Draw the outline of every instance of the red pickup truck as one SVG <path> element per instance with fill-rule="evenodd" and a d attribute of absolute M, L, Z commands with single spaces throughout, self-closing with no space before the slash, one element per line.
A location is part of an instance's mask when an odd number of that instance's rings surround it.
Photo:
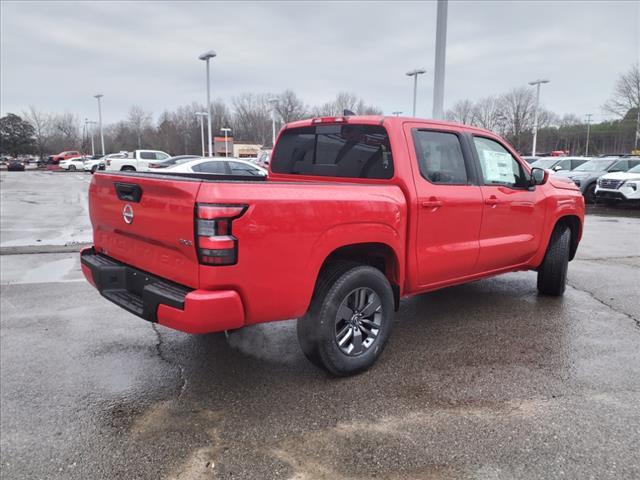
<path fill-rule="evenodd" d="M 583 231 L 584 199 L 573 182 L 551 176 L 542 169 L 531 169 L 504 140 L 489 131 L 448 123 L 398 117 L 348 116 L 304 120 L 286 125 L 281 131 L 271 159 L 269 179 L 219 176 L 211 174 L 99 173 L 92 178 L 88 196 L 95 245 L 81 253 L 82 272 L 104 297 L 146 320 L 189 333 L 204 333 L 228 330 L 262 322 L 298 318 L 298 336 L 303 352 L 313 363 L 336 375 L 352 375 L 369 367 L 381 353 L 392 330 L 394 314 L 401 298 L 511 271 L 537 270 L 537 288 L 541 294 L 563 295 L 568 262 L 573 259 Z"/>

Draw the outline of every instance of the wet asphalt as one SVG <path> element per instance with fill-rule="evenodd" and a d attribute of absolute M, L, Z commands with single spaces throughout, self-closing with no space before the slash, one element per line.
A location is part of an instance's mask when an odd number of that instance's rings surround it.
<path fill-rule="evenodd" d="M 81 278 L 75 252 L 0 255 L 2 277 L 0 319 L 0 477 L 10 479 L 100 479 L 123 478 L 159 479 L 457 479 L 640 478 L 640 215 L 638 210 L 591 208 L 581 248 L 569 269 L 569 286 L 563 299 L 537 296 L 534 272 L 510 274 L 403 300 L 393 334 L 383 355 L 371 370 L 354 378 L 333 379 L 307 362 L 298 348 L 293 320 L 258 326 L 223 335 L 190 336 L 148 323 L 109 303 Z M 3 212 L 3 233 L 13 226 Z M 75 185 L 87 185 L 79 176 Z"/>

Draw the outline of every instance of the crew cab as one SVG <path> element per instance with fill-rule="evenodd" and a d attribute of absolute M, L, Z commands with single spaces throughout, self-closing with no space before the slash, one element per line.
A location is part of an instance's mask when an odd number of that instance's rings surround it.
<path fill-rule="evenodd" d="M 105 166 L 107 171 L 149 171 L 149 163 L 158 162 L 170 158 L 170 155 L 164 152 L 155 150 L 136 150 L 128 153 L 124 158 L 105 158 Z"/>
<path fill-rule="evenodd" d="M 528 166 L 503 139 L 491 132 L 464 125 L 411 118 L 375 116 L 346 116 L 309 119 L 287 124 L 280 133 L 269 165 L 269 177 L 231 177 L 212 174 L 97 172 L 88 189 L 94 245 L 81 252 L 81 267 L 88 281 L 106 298 L 146 320 L 191 334 L 231 330 L 258 323 L 296 318 L 299 343 L 308 360 L 336 375 L 350 375 L 365 370 L 379 357 L 392 331 L 394 314 L 402 298 L 511 271 L 536 270 L 539 294 L 557 296 L 564 294 L 568 262 L 574 258 L 583 231 L 584 199 L 574 182 Z"/>

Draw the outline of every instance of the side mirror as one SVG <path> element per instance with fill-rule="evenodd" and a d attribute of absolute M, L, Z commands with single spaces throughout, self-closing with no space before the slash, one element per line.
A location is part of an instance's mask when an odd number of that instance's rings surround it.
<path fill-rule="evenodd" d="M 553 170 L 557 172 L 558 171 L 563 170 L 563 167 L 561 165 L 557 165 L 553 167 Z"/>
<path fill-rule="evenodd" d="M 531 186 L 542 185 L 547 181 L 548 177 L 548 173 L 543 169 L 534 167 L 531 171 Z"/>

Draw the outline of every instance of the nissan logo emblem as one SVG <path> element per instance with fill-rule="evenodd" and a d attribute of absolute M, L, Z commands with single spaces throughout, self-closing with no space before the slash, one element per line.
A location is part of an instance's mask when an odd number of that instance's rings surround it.
<path fill-rule="evenodd" d="M 125 222 L 125 223 L 130 224 L 133 222 L 134 218 L 134 214 L 133 209 L 130 204 L 126 204 L 123 209 L 123 218 Z"/>

